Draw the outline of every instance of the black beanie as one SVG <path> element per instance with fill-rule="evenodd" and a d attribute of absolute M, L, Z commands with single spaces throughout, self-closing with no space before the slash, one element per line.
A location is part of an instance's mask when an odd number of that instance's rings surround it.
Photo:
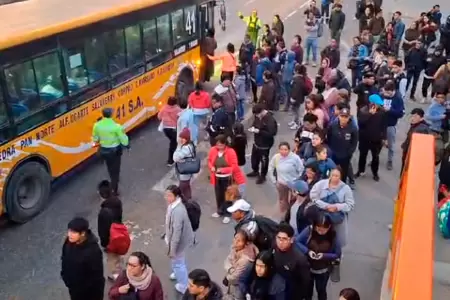
<path fill-rule="evenodd" d="M 89 229 L 89 223 L 85 218 L 79 217 L 74 217 L 68 224 L 68 229 L 72 231 L 80 233 L 85 232 L 87 232 Z"/>

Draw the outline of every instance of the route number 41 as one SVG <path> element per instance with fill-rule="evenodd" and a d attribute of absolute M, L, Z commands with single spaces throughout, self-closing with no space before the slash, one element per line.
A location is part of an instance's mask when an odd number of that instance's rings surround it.
<path fill-rule="evenodd" d="M 185 28 L 189 35 L 195 34 L 196 30 L 196 21 L 195 10 L 193 11 L 189 11 L 188 9 L 186 16 L 186 21 Z"/>

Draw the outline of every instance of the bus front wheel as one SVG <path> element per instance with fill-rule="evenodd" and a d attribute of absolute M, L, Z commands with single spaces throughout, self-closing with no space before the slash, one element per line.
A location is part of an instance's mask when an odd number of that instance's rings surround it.
<path fill-rule="evenodd" d="M 37 162 L 28 162 L 16 169 L 14 172 L 7 185 L 5 201 L 7 213 L 10 220 L 17 223 L 24 223 L 28 221 L 36 215 L 41 212 L 50 196 L 51 186 L 51 177 L 46 168 L 41 164 Z"/>

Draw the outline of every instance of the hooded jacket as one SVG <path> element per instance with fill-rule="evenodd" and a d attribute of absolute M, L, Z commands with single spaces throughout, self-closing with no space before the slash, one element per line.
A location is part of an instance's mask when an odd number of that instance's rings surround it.
<path fill-rule="evenodd" d="M 406 69 L 409 70 L 413 70 L 417 72 L 419 72 L 426 68 L 426 64 L 427 52 L 423 49 L 418 49 L 414 47 L 415 48 L 411 48 L 405 57 L 405 61 Z"/>
<path fill-rule="evenodd" d="M 287 84 L 291 82 L 293 78 L 294 74 L 294 68 L 296 64 L 295 57 L 295 53 L 292 51 L 288 51 L 287 53 L 286 60 L 282 72 L 282 79 L 283 83 Z"/>
<path fill-rule="evenodd" d="M 249 66 L 252 62 L 253 56 L 255 53 L 255 47 L 251 41 L 248 43 L 242 43 L 239 52 L 239 61 L 240 61 L 242 65 L 247 64 L 249 64 Z"/>
<path fill-rule="evenodd" d="M 178 105 L 175 105 L 171 106 L 166 104 L 160 111 L 158 114 L 158 118 L 162 123 L 164 128 L 176 128 L 177 126 L 177 122 L 179 115 L 182 110 Z"/>
<path fill-rule="evenodd" d="M 425 119 L 427 123 L 428 123 L 431 130 L 438 132 L 442 132 L 442 124 L 443 118 L 441 117 L 446 115 L 446 109 L 445 105 L 439 103 L 434 100 L 433 101 L 426 111 L 425 115 Z"/>
<path fill-rule="evenodd" d="M 304 76 L 299 74 L 295 74 L 292 79 L 291 84 L 291 90 L 290 97 L 295 100 L 295 105 L 299 105 L 303 104 L 307 95 L 306 86 L 306 80 Z"/>
<path fill-rule="evenodd" d="M 404 103 L 402 97 L 401 97 L 399 92 L 395 92 L 395 94 L 391 97 L 386 97 L 385 95 L 381 95 L 384 101 L 384 109 L 386 110 L 387 118 L 387 127 L 396 126 L 399 119 L 403 117 L 405 110 Z"/>
<path fill-rule="evenodd" d="M 234 80 L 234 84 L 237 95 L 237 99 L 240 100 L 245 100 L 246 98 L 246 76 L 244 75 L 237 75 Z"/>
<path fill-rule="evenodd" d="M 359 140 L 362 141 L 380 142 L 387 139 L 387 117 L 386 112 L 382 109 L 380 109 L 374 114 L 369 113 L 369 108 L 366 106 L 361 109 L 358 115 L 359 136 Z"/>
<path fill-rule="evenodd" d="M 340 50 L 330 45 L 324 48 L 321 53 L 321 59 L 327 58 L 330 60 L 329 67 L 332 69 L 336 68 L 339 66 L 340 60 Z"/>
<path fill-rule="evenodd" d="M 89 229 L 86 234 L 86 240 L 80 244 L 71 243 L 67 238 L 65 241 L 62 248 L 61 263 L 61 277 L 72 296 L 73 295 L 77 295 L 77 299 L 93 299 L 92 295 L 103 295 L 103 292 L 105 281 L 103 273 L 103 261 L 102 252 L 98 244 L 98 240 L 92 232 Z"/>
<path fill-rule="evenodd" d="M 221 289 L 218 285 L 217 283 L 211 281 L 211 283 L 208 294 L 201 300 L 222 300 L 223 298 L 223 293 Z M 189 292 L 189 290 L 186 290 L 185 294 L 183 295 L 181 300 L 195 300 L 197 299 L 195 295 L 191 295 Z"/>
<path fill-rule="evenodd" d="M 267 112 L 262 118 L 255 117 L 252 126 L 255 128 L 259 129 L 259 132 L 254 134 L 254 143 L 257 148 L 265 149 L 269 149 L 273 146 L 274 142 L 274 138 L 277 133 L 278 129 L 278 124 L 271 112 Z"/>
<path fill-rule="evenodd" d="M 108 246 L 110 238 L 110 228 L 113 223 L 122 223 L 122 202 L 115 196 L 105 200 L 101 204 L 101 208 L 98 215 L 98 234 L 100 239 L 100 243 L 103 248 L 105 248 Z"/>
<path fill-rule="evenodd" d="M 430 133 L 430 129 L 428 124 L 427 124 L 425 120 L 423 120 L 420 122 L 415 124 L 411 124 L 409 129 L 405 140 L 402 144 L 401 147 L 403 151 L 403 152 L 407 152 L 409 148 L 409 146 L 411 142 L 412 134 L 415 133 L 428 134 Z"/>
<path fill-rule="evenodd" d="M 275 110 L 275 105 L 277 100 L 276 97 L 276 87 L 275 83 L 273 79 L 268 79 L 270 80 L 264 80 L 264 82 L 262 86 L 261 93 L 258 100 L 258 103 L 262 103 L 264 104 L 266 109 L 271 111 Z"/>
<path fill-rule="evenodd" d="M 319 179 L 325 179 L 329 177 L 331 170 L 336 168 L 336 165 L 332 159 L 328 158 L 325 160 L 318 160 L 317 158 L 311 157 L 306 161 L 305 165 L 309 165 L 315 163 L 317 164 L 318 168 L 319 175 Z"/>
<path fill-rule="evenodd" d="M 269 58 L 265 57 L 261 59 L 260 60 L 256 67 L 256 78 L 255 78 L 257 86 L 262 86 L 264 83 L 263 75 L 264 71 L 268 70 L 272 70 L 272 67 L 273 69 L 272 63 Z"/>

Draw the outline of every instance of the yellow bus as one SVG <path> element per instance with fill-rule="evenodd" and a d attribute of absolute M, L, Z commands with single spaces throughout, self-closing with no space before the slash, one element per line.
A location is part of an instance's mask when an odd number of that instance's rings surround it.
<path fill-rule="evenodd" d="M 31 0 L 0 7 L 0 166 L 1 170 L 0 185 L 0 212 L 15 222 L 22 223 L 28 221 L 45 207 L 50 195 L 52 181 L 84 161 L 96 152 L 91 143 L 92 126 L 101 115 L 102 107 L 113 107 L 115 118 L 128 131 L 141 124 L 156 114 L 169 96 L 176 95 L 184 102 L 202 71 L 202 51 L 201 46 L 207 30 L 214 28 L 214 1 L 206 0 Z"/>

